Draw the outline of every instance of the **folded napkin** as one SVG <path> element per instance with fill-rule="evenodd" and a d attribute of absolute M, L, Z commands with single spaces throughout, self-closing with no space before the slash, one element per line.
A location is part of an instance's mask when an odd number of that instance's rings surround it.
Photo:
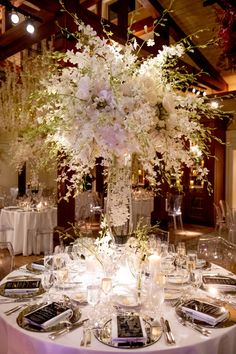
<path fill-rule="evenodd" d="M 229 317 L 229 313 L 227 309 L 223 307 L 217 305 L 202 301 L 194 299 L 193 300 L 189 300 L 189 301 L 182 305 L 182 311 L 194 319 L 202 321 L 212 326 L 214 326 L 221 322 Z"/>
<path fill-rule="evenodd" d="M 31 263 L 31 267 L 36 270 L 42 270 L 42 272 L 45 268 L 44 264 L 44 260 L 43 258 L 38 260 L 37 260 Z"/>

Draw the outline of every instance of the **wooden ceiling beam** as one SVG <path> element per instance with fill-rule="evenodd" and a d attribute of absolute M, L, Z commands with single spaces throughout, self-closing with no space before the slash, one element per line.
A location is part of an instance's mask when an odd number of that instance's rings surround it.
<path fill-rule="evenodd" d="M 12 28 L 1 36 L 0 37 L 0 60 L 4 60 L 13 55 L 27 48 L 30 48 L 33 44 L 37 43 L 46 38 L 48 38 L 57 31 L 58 31 L 58 27 L 54 20 L 46 23 L 35 25 L 37 34 L 33 36 L 30 35 L 25 32 L 24 24 L 23 23 L 16 27 Z M 15 33 L 9 33 L 10 31 Z"/>
<path fill-rule="evenodd" d="M 71 23 L 69 28 L 72 32 L 77 30 L 77 27 L 74 23 L 72 18 L 67 14 L 63 12 L 57 12 L 56 18 L 46 23 L 38 23 L 36 32 L 34 36 L 30 36 L 24 32 L 23 24 L 21 24 L 12 28 L 0 36 L 0 60 L 3 60 L 11 56 L 24 49 L 29 48 L 33 44 L 39 42 L 43 39 L 48 38 L 53 34 L 57 33 L 60 37 L 60 30 L 56 24 L 57 19 L 61 25 Z M 97 31 L 98 35 L 105 36 L 101 22 L 101 18 L 81 5 L 77 3 L 76 7 L 78 10 L 77 12 L 80 19 L 87 24 L 89 24 Z M 198 81 L 203 84 L 214 89 L 223 91 L 225 89 L 225 85 L 219 82 L 218 76 L 214 75 L 200 74 L 198 77 Z M 110 29 L 113 34 L 113 39 L 122 44 L 125 44 L 127 40 L 127 33 L 118 26 L 106 20 L 102 21 L 105 25 L 109 25 Z M 147 47 L 145 43 L 143 46 L 143 40 L 140 38 L 135 36 L 138 43 L 142 48 L 139 56 L 145 57 L 151 54 L 156 55 L 160 47 L 157 41 L 157 46 L 151 47 Z M 198 70 L 189 65 L 184 64 L 184 66 L 188 68 L 189 73 L 199 74 Z M 39 3 L 35 0 L 31 0 L 35 4 Z M 70 47 L 73 47 L 73 43 L 71 43 Z M 136 22 L 137 28 L 139 26 Z"/>
<path fill-rule="evenodd" d="M 200 68 L 205 72 L 209 74 L 209 78 L 210 77 L 214 78 L 214 81 L 219 83 L 215 86 L 214 84 L 214 89 L 219 91 L 223 91 L 228 89 L 228 85 L 224 79 L 222 77 L 216 70 L 208 61 L 198 48 L 195 48 L 194 52 L 193 53 L 189 52 L 188 54 L 189 56 L 198 66 Z M 184 33 L 184 32 L 177 24 L 169 14 L 167 14 L 167 16 L 170 34 L 174 39 L 176 41 L 182 40 L 184 38 L 188 36 Z M 146 0 L 161 14 L 164 10 L 164 9 L 160 3 L 156 0 Z M 192 40 L 189 40 L 190 44 L 195 45 L 190 41 Z M 209 87 L 213 88 L 212 86 Z"/>

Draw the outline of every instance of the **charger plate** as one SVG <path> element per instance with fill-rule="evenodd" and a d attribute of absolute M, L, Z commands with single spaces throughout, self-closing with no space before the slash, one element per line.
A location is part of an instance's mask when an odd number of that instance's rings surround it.
<path fill-rule="evenodd" d="M 160 324 L 156 325 L 155 326 L 155 335 L 152 335 L 152 323 L 150 318 L 147 318 L 143 319 L 147 335 L 147 341 L 143 343 L 128 342 L 122 343 L 113 342 L 112 339 L 112 321 L 111 319 L 106 322 L 105 323 L 101 328 L 94 330 L 94 335 L 97 340 L 106 345 L 112 347 L 122 349 L 134 349 L 143 348 L 151 345 L 155 343 L 161 338 L 162 334 L 162 328 Z"/>
<path fill-rule="evenodd" d="M 214 326 L 211 325 L 203 321 L 195 319 L 191 317 L 191 321 L 196 324 L 198 324 L 204 327 L 209 328 L 223 328 L 232 326 L 236 324 L 236 321 L 232 320 L 231 317 L 231 312 L 229 311 L 235 311 L 236 310 L 232 308 L 231 310 L 228 307 L 227 309 L 229 312 L 229 317 L 226 319 L 218 323 Z M 176 312 L 177 315 L 183 319 L 186 319 L 186 313 L 182 310 L 182 306 L 185 304 L 183 302 L 182 304 L 178 306 L 175 308 Z M 219 305 L 219 304 L 212 302 L 212 304 L 214 304 Z M 207 301 L 209 302 L 209 298 Z M 203 299 L 198 299 L 201 300 Z"/>
<path fill-rule="evenodd" d="M 29 298 L 41 295 L 41 294 L 45 293 L 45 289 L 42 286 L 42 285 L 39 287 L 37 291 L 30 293 L 31 292 L 27 293 L 5 293 L 5 284 L 7 283 L 4 283 L 0 285 L 0 295 L 5 297 L 18 299 Z"/>
<path fill-rule="evenodd" d="M 24 320 L 24 316 L 31 312 L 32 311 L 36 310 L 46 303 L 39 303 L 41 304 L 37 304 L 31 305 L 22 310 L 19 314 L 16 320 L 17 324 L 22 328 L 29 331 L 34 332 L 43 332 L 41 333 L 56 331 L 65 328 L 68 324 L 64 321 L 59 322 L 53 325 L 46 328 L 40 328 L 27 323 Z M 73 322 L 77 322 L 81 317 L 81 312 L 79 308 L 75 308 L 74 310 L 73 308 Z"/>

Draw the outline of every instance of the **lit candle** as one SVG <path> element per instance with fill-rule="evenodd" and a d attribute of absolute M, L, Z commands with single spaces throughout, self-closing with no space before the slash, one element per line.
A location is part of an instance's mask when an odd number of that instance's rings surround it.
<path fill-rule="evenodd" d="M 157 276 L 156 275 L 160 270 L 160 265 L 161 259 L 159 255 L 155 252 L 154 254 L 150 255 L 148 259 L 149 263 L 149 267 L 150 275 L 153 277 Z"/>

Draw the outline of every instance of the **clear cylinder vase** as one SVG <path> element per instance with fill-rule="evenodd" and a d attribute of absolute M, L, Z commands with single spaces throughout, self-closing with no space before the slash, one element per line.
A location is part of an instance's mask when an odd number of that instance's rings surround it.
<path fill-rule="evenodd" d="M 106 210 L 109 227 L 115 243 L 118 244 L 125 244 L 132 233 L 133 229 L 132 216 L 132 199 L 131 201 L 132 194 L 131 171 L 131 166 L 129 162 L 127 163 L 121 164 L 114 160 L 113 164 L 109 167 L 108 172 L 107 197 L 107 203 Z"/>

